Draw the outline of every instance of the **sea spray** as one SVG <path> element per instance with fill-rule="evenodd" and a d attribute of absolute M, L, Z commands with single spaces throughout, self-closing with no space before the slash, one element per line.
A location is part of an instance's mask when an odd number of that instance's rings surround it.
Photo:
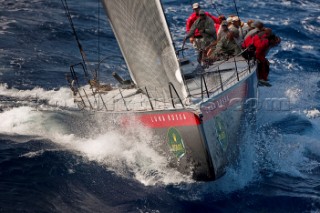
<path fill-rule="evenodd" d="M 86 115 L 81 113 L 55 112 L 39 111 L 31 107 L 17 107 L 0 113 L 0 120 L 3 120 L 0 125 L 1 133 L 16 135 L 16 134 L 30 136 L 46 138 L 55 143 L 63 149 L 67 149 L 75 154 L 80 155 L 89 161 L 97 162 L 106 168 L 125 178 L 134 178 L 145 185 L 166 184 L 177 184 L 183 182 L 192 182 L 190 177 L 181 174 L 174 169 L 169 167 L 167 158 L 155 151 L 159 144 L 164 142 L 155 137 L 149 129 L 142 126 L 134 121 L 132 121 L 125 131 L 120 131 L 102 118 L 94 120 L 94 115 Z M 33 152 L 24 156 L 36 156 Z M 85 120 L 90 120 L 89 124 L 84 123 Z M 41 150 L 37 155 L 43 153 Z M 64 113 L 62 117 L 60 113 Z"/>

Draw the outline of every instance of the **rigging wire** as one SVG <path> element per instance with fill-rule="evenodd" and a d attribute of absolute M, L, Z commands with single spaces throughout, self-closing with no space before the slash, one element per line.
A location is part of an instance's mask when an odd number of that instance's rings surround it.
<path fill-rule="evenodd" d="M 240 22 L 240 27 L 242 39 L 243 39 L 243 32 L 241 24 L 241 20 L 239 15 L 237 6 L 235 0 L 233 0 L 236 12 Z"/>
<path fill-rule="evenodd" d="M 71 17 L 71 14 L 68 5 L 67 0 L 61 0 L 63 6 L 68 19 L 69 23 L 71 27 L 77 43 L 82 59 L 84 65 L 84 69 L 86 77 L 88 77 L 88 73 L 87 62 L 86 56 L 79 39 L 78 35 L 77 35 L 73 21 Z M 91 70 L 92 73 L 94 77 L 95 80 L 96 78 L 96 72 L 95 72 Z"/>
<path fill-rule="evenodd" d="M 101 61 L 100 56 L 100 5 L 101 5 L 100 1 L 97 1 L 98 7 L 98 62 L 100 62 Z M 97 67 L 96 74 L 97 79 L 99 79 L 99 71 L 100 71 Z M 99 65 L 98 67 L 100 67 Z"/>
<path fill-rule="evenodd" d="M 211 0 L 211 3 L 213 7 L 216 11 L 219 17 L 221 14 L 218 10 L 216 6 L 213 1 L 214 0 Z"/>

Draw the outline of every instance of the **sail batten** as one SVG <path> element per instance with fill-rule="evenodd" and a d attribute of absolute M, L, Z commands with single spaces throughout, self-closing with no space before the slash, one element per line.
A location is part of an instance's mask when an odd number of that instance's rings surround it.
<path fill-rule="evenodd" d="M 132 79 L 139 88 L 147 88 L 150 97 L 159 99 L 165 97 L 170 97 L 169 84 L 172 83 L 181 99 L 185 99 L 187 96 L 186 88 L 182 79 L 180 68 L 178 63 L 170 34 L 162 8 L 160 0 L 102 0 L 110 23 L 128 67 L 129 72 Z M 176 98 L 176 94 L 172 93 L 173 98 Z"/>

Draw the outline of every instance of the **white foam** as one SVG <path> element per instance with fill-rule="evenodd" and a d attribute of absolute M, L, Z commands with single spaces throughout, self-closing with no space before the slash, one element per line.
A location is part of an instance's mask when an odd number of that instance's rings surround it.
<path fill-rule="evenodd" d="M 285 91 L 285 95 L 287 96 L 291 104 L 292 103 L 297 103 L 300 99 L 300 97 L 302 90 L 298 88 L 290 88 Z"/>
<path fill-rule="evenodd" d="M 44 120 L 44 119 L 41 115 L 41 113 L 35 111 L 30 107 L 22 107 L 18 108 L 14 108 L 10 110 L 4 112 L 0 114 L 0 129 L 2 133 L 19 134 L 31 135 L 35 135 L 36 134 L 41 136 L 45 134 L 42 124 Z"/>
<path fill-rule="evenodd" d="M 315 48 L 313 46 L 309 45 L 303 45 L 301 46 L 303 49 L 312 50 Z"/>
<path fill-rule="evenodd" d="M 168 168 L 168 163 L 166 158 L 158 154 L 152 147 L 150 143 L 154 142 L 151 137 L 146 136 L 145 132 L 141 131 L 138 141 L 114 131 L 111 131 L 93 138 L 81 140 L 76 143 L 75 149 L 81 152 L 91 161 L 95 161 L 106 166 L 109 169 L 124 177 L 133 175 L 135 179 L 146 185 L 152 185 L 160 183 L 167 184 L 178 183 L 186 181 L 190 178 L 184 176 L 180 173 L 173 169 Z"/>
<path fill-rule="evenodd" d="M 254 145 L 256 138 L 254 133 L 250 131 L 249 132 L 249 128 L 248 128 L 241 144 L 240 152 L 238 161 L 233 165 L 228 167 L 225 175 L 220 179 L 215 182 L 215 191 L 220 191 L 224 193 L 228 193 L 243 189 L 245 187 L 252 182 L 257 181 L 260 177 L 258 167 L 256 167 L 257 155 L 257 151 Z"/>
<path fill-rule="evenodd" d="M 288 41 L 282 41 L 281 44 L 281 49 L 285 51 L 293 50 L 294 49 L 296 45 L 292 42 Z"/>
<path fill-rule="evenodd" d="M 291 1 L 286 0 L 282 0 L 281 4 L 283 5 L 290 6 L 291 6 Z"/>
<path fill-rule="evenodd" d="M 162 142 L 153 136 L 149 130 L 138 126 L 140 124 L 133 124 L 127 128 L 125 134 L 111 129 L 101 134 L 88 136 L 84 138 L 68 132 L 64 122 L 61 123 L 55 119 L 51 118 L 56 114 L 43 111 L 37 111 L 31 107 L 18 107 L 0 113 L 0 133 L 5 134 L 33 135 L 48 139 L 62 147 L 84 157 L 90 161 L 95 161 L 121 176 L 131 178 L 132 176 L 137 180 L 146 185 L 165 184 L 175 184 L 183 182 L 192 182 L 190 177 L 185 176 L 168 166 L 168 162 L 166 158 L 155 151 L 154 147 L 158 146 Z M 43 153 L 43 150 L 36 152 L 26 153 L 23 157 L 34 157 Z M 82 130 L 91 133 L 87 128 Z M 107 125 L 104 121 L 101 125 Z"/>
<path fill-rule="evenodd" d="M 314 153 L 319 153 L 319 146 L 316 148 L 318 141 L 308 136 L 301 136 L 297 137 L 294 133 L 289 135 L 279 135 L 275 140 L 269 141 L 267 146 L 268 150 L 266 160 L 270 161 L 269 169 L 275 172 L 286 174 L 292 176 L 305 178 L 305 173 L 319 167 L 320 163 L 317 161 L 310 158 L 306 152 L 306 150 L 310 150 L 310 147 L 312 147 Z"/>
<path fill-rule="evenodd" d="M 76 108 L 71 90 L 68 88 L 61 88 L 57 91 L 53 90 L 49 90 L 49 91 L 45 90 L 42 88 L 37 87 L 31 90 L 20 90 L 13 88 L 9 89 L 7 84 L 0 84 L 0 95 L 4 96 L 17 98 L 24 99 L 31 98 L 36 99 L 47 100 L 50 105 L 58 106 L 63 107 L 67 107 Z"/>
<path fill-rule="evenodd" d="M 38 150 L 40 151 L 29 152 L 22 155 L 19 157 L 33 158 L 37 156 L 39 156 L 43 154 L 45 150 Z"/>
<path fill-rule="evenodd" d="M 320 111 L 317 109 L 314 109 L 310 110 L 304 110 L 304 112 L 308 118 L 315 118 L 320 116 Z"/>
<path fill-rule="evenodd" d="M 16 23 L 16 21 L 14 20 L 8 20 L 4 17 L 1 17 L 0 28 L 0 34 L 2 34 L 2 35 L 8 32 L 7 30 L 9 29 L 9 25 L 12 23 Z"/>

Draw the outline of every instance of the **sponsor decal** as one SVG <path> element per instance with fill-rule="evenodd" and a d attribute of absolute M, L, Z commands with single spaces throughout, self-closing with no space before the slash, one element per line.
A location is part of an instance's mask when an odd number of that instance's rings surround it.
<path fill-rule="evenodd" d="M 179 159 L 183 157 L 186 153 L 186 151 L 183 140 L 180 134 L 177 129 L 173 128 L 169 128 L 167 136 L 168 136 L 168 140 L 167 142 L 170 148 L 170 151 Z"/>
<path fill-rule="evenodd" d="M 225 126 L 222 119 L 218 116 L 214 118 L 216 130 L 217 136 L 217 138 L 224 152 L 225 150 L 226 152 L 228 145 L 228 137 Z"/>
<path fill-rule="evenodd" d="M 217 99 L 216 99 L 209 101 L 201 106 L 201 110 L 203 114 L 203 120 L 206 121 L 212 119 L 213 117 L 217 115 L 221 112 L 226 110 L 232 106 L 241 102 L 243 102 L 246 96 L 247 92 L 247 85 L 248 84 L 244 83 L 243 84 L 222 96 Z"/>
<path fill-rule="evenodd" d="M 146 126 L 153 128 L 166 128 L 174 126 L 195 126 L 200 124 L 200 120 L 198 116 L 192 112 L 188 112 L 184 112 L 161 113 L 143 114 L 142 114 L 137 118 Z"/>

